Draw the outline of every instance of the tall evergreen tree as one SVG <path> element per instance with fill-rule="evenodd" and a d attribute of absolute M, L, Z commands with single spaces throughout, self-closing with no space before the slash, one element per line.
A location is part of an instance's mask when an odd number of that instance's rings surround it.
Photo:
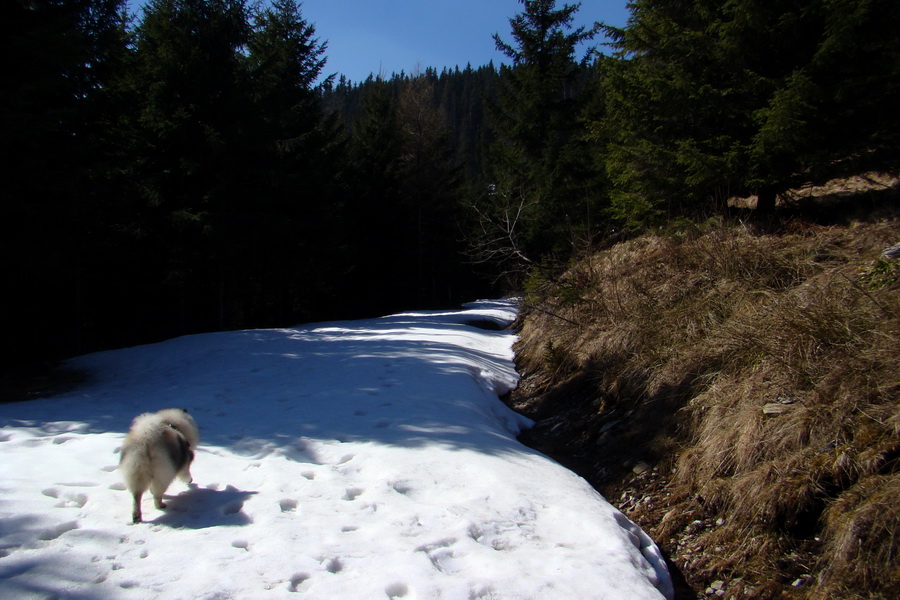
<path fill-rule="evenodd" d="M 396 287 L 404 287 L 408 273 L 403 267 L 406 250 L 402 218 L 404 214 L 400 203 L 401 193 L 401 161 L 402 143 L 398 122 L 397 106 L 392 84 L 380 79 L 374 79 L 366 87 L 360 108 L 361 114 L 353 126 L 349 152 L 350 158 L 348 212 L 354 245 L 354 269 L 353 274 L 361 288 L 367 290 L 373 311 L 380 313 L 398 309 Z"/>
<path fill-rule="evenodd" d="M 103 97 L 113 67 L 125 51 L 122 2 L 111 0 L 34 2 L 17 0 L 3 3 L 0 12 L 3 84 L 0 88 L 0 166 L 3 176 L 4 217 L 0 222 L 0 254 L 9 293 L 5 294 L 11 326 L 4 338 L 4 357 L 24 358 L 64 354 L 82 349 L 87 316 L 84 305 L 85 289 L 91 277 L 91 259 L 96 255 L 95 220 L 101 213 L 100 189 L 94 182 L 105 154 L 100 145 L 101 132 L 95 127 L 97 116 L 104 111 Z"/>
<path fill-rule="evenodd" d="M 245 117 L 251 113 L 243 51 L 249 36 L 247 8 L 242 0 L 153 0 L 144 8 L 144 16 L 138 28 L 133 70 L 129 76 L 137 113 L 130 125 L 134 166 L 129 174 L 138 183 L 139 199 L 136 207 L 142 237 L 149 245 L 148 250 L 165 261 L 157 265 L 157 283 L 165 293 L 158 301 L 172 312 L 162 330 L 172 333 L 223 326 L 222 279 L 229 266 L 222 262 L 221 247 L 215 234 L 216 216 L 231 210 L 246 190 L 243 180 Z"/>
<path fill-rule="evenodd" d="M 245 229 L 243 237 L 248 243 L 241 251 L 250 270 L 247 275 L 260 290 L 258 296 L 266 306 L 256 308 L 276 321 L 314 316 L 335 299 L 329 294 L 336 271 L 339 220 L 342 214 L 334 181 L 344 162 L 337 118 L 325 116 L 321 104 L 318 79 L 325 64 L 326 44 L 315 37 L 315 27 L 303 17 L 300 4 L 292 0 L 277 0 L 257 12 L 249 39 L 247 59 L 252 100 L 251 119 L 247 132 L 248 146 L 245 168 L 253 174 L 252 185 L 244 194 L 241 210 L 231 215 L 231 228 Z"/>
<path fill-rule="evenodd" d="M 579 114 L 578 91 L 590 51 L 580 61 L 576 59 L 577 46 L 594 36 L 595 30 L 582 27 L 572 30 L 572 22 L 580 5 L 565 5 L 557 10 L 555 0 L 521 0 L 525 11 L 510 20 L 513 43 L 504 42 L 498 33 L 494 37 L 496 45 L 513 63 L 501 68 L 497 100 L 490 113 L 492 126 L 497 139 L 490 152 L 488 174 L 491 193 L 483 196 L 476 208 L 479 218 L 478 231 L 488 235 L 473 238 L 476 253 L 496 259 L 497 253 L 520 264 L 560 251 L 570 252 L 576 230 L 588 225 L 589 205 L 595 200 L 582 192 L 577 163 L 580 157 L 572 151 L 572 144 L 579 134 Z M 501 242 L 506 249 L 498 249 L 492 239 Z"/>
<path fill-rule="evenodd" d="M 409 292 L 411 299 L 422 305 L 433 305 L 439 301 L 448 302 L 447 288 L 452 286 L 456 265 L 460 259 L 455 196 L 459 186 L 460 169 L 453 163 L 445 112 L 435 104 L 435 74 L 412 76 L 398 95 L 398 123 L 401 135 L 400 173 L 401 177 L 401 209 L 408 228 L 404 235 L 409 241 L 410 249 L 406 254 L 410 259 L 407 268 L 412 277 Z"/>

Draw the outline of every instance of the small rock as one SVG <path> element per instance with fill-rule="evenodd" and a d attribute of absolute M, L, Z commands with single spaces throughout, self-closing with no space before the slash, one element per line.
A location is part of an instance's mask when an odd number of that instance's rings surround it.
<path fill-rule="evenodd" d="M 725 587 L 725 582 L 722 580 L 715 580 L 709 587 L 715 591 L 723 590 Z"/>
<path fill-rule="evenodd" d="M 647 463 L 643 462 L 637 462 L 632 468 L 632 472 L 639 475 L 647 471 L 651 467 Z"/>
<path fill-rule="evenodd" d="M 763 414 L 768 415 L 776 415 L 786 413 L 790 409 L 790 405 L 786 405 L 781 403 L 767 403 L 762 410 Z"/>

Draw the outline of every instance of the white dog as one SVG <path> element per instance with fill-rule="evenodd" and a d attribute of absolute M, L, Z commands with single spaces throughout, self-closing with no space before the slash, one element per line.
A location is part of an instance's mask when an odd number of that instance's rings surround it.
<path fill-rule="evenodd" d="M 156 508 L 164 510 L 163 494 L 176 476 L 188 484 L 192 481 L 190 466 L 199 441 L 199 432 L 193 419 L 185 409 L 166 409 L 153 413 L 144 413 L 135 418 L 122 446 L 119 467 L 128 490 L 133 496 L 133 523 L 142 522 L 141 499 L 144 492 L 150 488 Z"/>

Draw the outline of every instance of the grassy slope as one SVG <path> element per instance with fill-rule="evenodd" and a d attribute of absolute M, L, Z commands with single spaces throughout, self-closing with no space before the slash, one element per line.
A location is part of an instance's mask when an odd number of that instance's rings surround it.
<path fill-rule="evenodd" d="M 795 216 L 765 233 L 744 225 L 711 224 L 683 234 L 645 235 L 581 259 L 559 277 L 533 278 L 528 290 L 517 352 L 523 383 L 510 399 L 511 405 L 540 421 L 523 439 L 581 473 L 657 540 L 668 554 L 685 597 L 707 594 L 713 582 L 725 598 L 893 598 L 900 587 L 900 463 L 900 262 L 881 259 L 882 250 L 900 241 L 900 212 L 894 192 L 873 207 L 872 198 L 859 198 L 852 206 L 867 208 L 865 217 L 833 216 L 829 224 Z"/>

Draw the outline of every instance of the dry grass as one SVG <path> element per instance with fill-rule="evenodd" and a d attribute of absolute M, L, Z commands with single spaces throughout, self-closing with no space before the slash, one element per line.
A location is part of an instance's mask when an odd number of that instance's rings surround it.
<path fill-rule="evenodd" d="M 826 227 L 797 221 L 778 233 L 760 234 L 740 225 L 713 224 L 682 235 L 646 235 L 584 258 L 557 278 L 536 277 L 529 286 L 518 352 L 520 369 L 530 382 L 531 393 L 552 399 L 577 395 L 585 405 L 573 427 L 585 443 L 583 452 L 604 452 L 617 448 L 657 460 L 665 474 L 665 488 L 655 496 L 656 509 L 631 512 L 663 544 L 696 587 L 717 579 L 740 582 L 727 589 L 734 597 L 890 598 L 900 589 L 897 536 L 900 525 L 900 283 L 889 268 L 878 267 L 878 277 L 871 275 L 883 249 L 900 241 L 900 221 L 891 217 L 878 221 Z M 618 418 L 614 441 L 596 430 Z M 607 470 L 594 481 L 618 475 Z"/>

